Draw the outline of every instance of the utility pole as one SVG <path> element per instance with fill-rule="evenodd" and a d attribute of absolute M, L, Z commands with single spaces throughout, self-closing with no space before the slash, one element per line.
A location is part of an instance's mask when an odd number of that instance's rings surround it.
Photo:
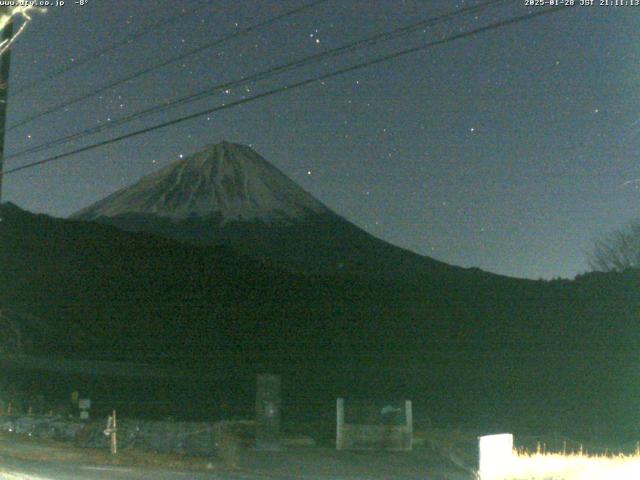
<path fill-rule="evenodd" d="M 9 83 L 10 63 L 11 49 L 10 47 L 0 59 L 0 204 L 2 201 L 2 195 L 3 173 L 5 139 L 6 116 L 7 110 L 8 88 Z M 1 32 L 1 40 L 8 42 L 12 38 L 14 25 L 13 20 L 10 20 Z M 6 12 L 9 7 L 1 7 L 0 14 Z"/>

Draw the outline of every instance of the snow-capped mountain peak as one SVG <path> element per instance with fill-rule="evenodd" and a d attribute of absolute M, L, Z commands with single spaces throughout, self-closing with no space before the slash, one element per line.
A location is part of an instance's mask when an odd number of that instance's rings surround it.
<path fill-rule="evenodd" d="M 195 217 L 216 217 L 222 223 L 233 221 L 252 221 L 289 223 L 304 219 L 310 215 L 331 213 L 328 209 L 249 147 L 224 141 L 205 148 L 183 159 L 178 160 L 73 215 L 73 218 L 88 219 L 136 214 L 162 217 L 177 221 Z"/>

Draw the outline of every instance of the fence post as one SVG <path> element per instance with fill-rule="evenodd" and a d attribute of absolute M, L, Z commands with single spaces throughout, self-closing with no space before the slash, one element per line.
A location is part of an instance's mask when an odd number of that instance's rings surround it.
<path fill-rule="evenodd" d="M 104 434 L 110 437 L 110 451 L 113 455 L 117 454 L 117 427 L 116 412 L 117 411 L 113 410 L 112 415 L 108 417 L 107 422 L 107 428 L 104 430 Z"/>
<path fill-rule="evenodd" d="M 113 430 L 111 434 L 111 453 L 115 455 L 116 453 L 117 455 L 117 427 L 116 412 L 114 409 L 112 415 L 112 420 Z"/>
<path fill-rule="evenodd" d="M 336 404 L 337 419 L 336 424 L 336 449 L 341 451 L 344 447 L 344 398 L 338 398 Z"/>
<path fill-rule="evenodd" d="M 412 404 L 412 400 L 405 400 L 405 408 L 406 430 L 407 440 L 404 446 L 404 449 L 410 451 L 412 450 L 413 438 L 413 425 Z"/>

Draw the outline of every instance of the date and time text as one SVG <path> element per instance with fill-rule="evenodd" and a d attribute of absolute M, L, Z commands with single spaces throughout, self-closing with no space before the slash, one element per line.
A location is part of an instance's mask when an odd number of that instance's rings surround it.
<path fill-rule="evenodd" d="M 524 0 L 524 6 L 536 6 L 546 7 L 553 6 L 578 6 L 591 7 L 595 6 L 610 7 L 629 7 L 633 6 L 640 7 L 640 0 Z"/>

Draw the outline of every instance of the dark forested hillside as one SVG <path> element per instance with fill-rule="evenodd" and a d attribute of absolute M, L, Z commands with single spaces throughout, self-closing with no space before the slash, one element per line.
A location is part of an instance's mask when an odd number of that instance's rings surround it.
<path fill-rule="evenodd" d="M 628 420 L 640 389 L 639 366 L 640 275 L 635 272 L 585 275 L 574 281 L 537 282 L 475 273 L 459 269 L 438 269 L 431 274 L 369 277 L 363 274 L 322 275 L 296 275 L 222 247 L 198 247 L 144 234 L 127 233 L 109 226 L 30 214 L 10 204 L 1 207 L 0 238 L 0 305 L 41 318 L 48 325 L 33 336 L 32 352 L 82 358 L 103 357 L 184 364 L 211 373 L 222 370 L 248 376 L 260 370 L 279 371 L 307 397 L 332 399 L 337 393 L 410 397 L 428 414 L 449 421 L 515 422 L 533 431 L 545 420 L 560 428 L 573 426 L 597 410 L 599 422 L 623 424 L 627 430 L 635 428 Z"/>

